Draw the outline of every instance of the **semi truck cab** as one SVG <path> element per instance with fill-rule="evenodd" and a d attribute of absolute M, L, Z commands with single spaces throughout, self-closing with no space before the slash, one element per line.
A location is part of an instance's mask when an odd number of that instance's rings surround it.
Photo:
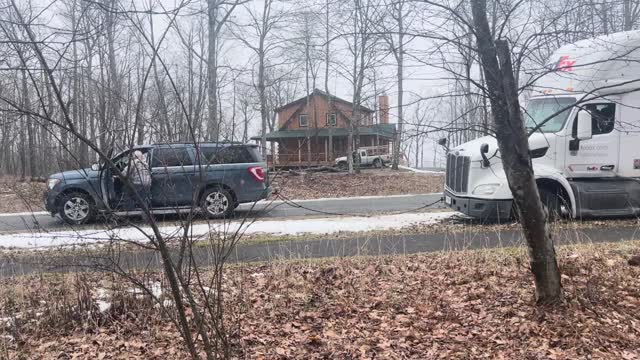
<path fill-rule="evenodd" d="M 529 151 L 541 199 L 552 215 L 566 215 L 578 218 L 596 216 L 623 216 L 639 214 L 640 209 L 640 64 L 636 60 L 640 54 L 640 31 L 629 31 L 582 41 L 561 47 L 552 57 L 549 69 L 533 84 L 534 95 L 530 97 L 523 112 L 526 127 L 531 134 L 529 138 Z M 453 209 L 483 220 L 510 219 L 513 213 L 512 196 L 500 159 L 500 152 L 495 138 L 487 135 L 448 150 L 444 194 L 446 204 Z"/>

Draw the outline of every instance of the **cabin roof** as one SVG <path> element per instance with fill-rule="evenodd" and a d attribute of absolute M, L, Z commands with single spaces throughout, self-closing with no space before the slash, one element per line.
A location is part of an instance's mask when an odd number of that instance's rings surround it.
<path fill-rule="evenodd" d="M 300 98 L 284 105 L 275 109 L 276 112 L 279 112 L 289 107 L 293 106 L 298 105 L 306 101 L 308 96 L 320 96 L 325 97 L 329 96 L 332 102 L 337 102 L 342 103 L 353 107 L 353 103 L 333 95 L 331 95 L 323 91 L 318 89 L 314 89 L 312 93 L 306 96 Z M 374 111 L 366 107 L 361 105 L 360 110 L 365 112 L 374 113 Z"/>

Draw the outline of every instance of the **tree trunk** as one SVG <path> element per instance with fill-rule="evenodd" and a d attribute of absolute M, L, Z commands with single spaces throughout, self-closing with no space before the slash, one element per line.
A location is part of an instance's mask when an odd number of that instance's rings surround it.
<path fill-rule="evenodd" d="M 508 45 L 504 40 L 494 42 L 490 31 L 486 13 L 486 0 L 472 0 L 471 4 L 479 55 L 482 63 L 494 120 L 497 139 L 504 169 L 514 201 L 519 213 L 524 234 L 528 245 L 531 270 L 534 276 L 537 302 L 541 304 L 555 303 L 561 299 L 561 282 L 553 243 L 547 223 L 547 215 L 541 203 L 528 151 L 528 139 L 518 99 L 517 87 L 514 78 Z"/>
<path fill-rule="evenodd" d="M 261 129 L 261 149 L 265 162 L 267 158 L 267 151 L 266 138 L 269 114 L 267 107 L 265 76 L 265 60 L 266 55 L 265 44 L 266 39 L 269 29 L 270 14 L 272 0 L 265 0 L 263 7 L 262 20 L 257 54 L 259 58 L 258 81 L 258 91 L 260 99 Z"/>
<path fill-rule="evenodd" d="M 77 41 L 73 40 L 72 44 L 73 72 L 72 70 L 73 84 L 71 103 L 72 118 L 79 130 L 84 136 L 87 133 L 82 131 L 85 127 L 85 119 L 81 120 L 79 108 L 80 106 L 81 96 L 80 85 L 81 87 L 78 71 L 78 60 Z M 83 150 L 86 147 L 81 142 L 74 138 L 74 143 L 73 150 L 78 154 L 76 160 L 81 164 L 75 164 L 81 167 L 86 166 L 87 162 L 86 156 Z M 74 1 L 71 8 L 71 23 L 73 29 L 77 29 L 76 9 L 78 2 Z"/>
<path fill-rule="evenodd" d="M 35 159 L 27 157 L 27 152 L 31 152 L 31 149 L 26 149 L 26 147 L 32 147 L 32 143 L 31 134 L 27 134 L 30 130 L 30 116 L 24 113 L 20 128 L 20 140 L 21 144 L 20 159 L 21 164 L 20 165 L 21 172 L 20 176 L 21 180 L 25 180 L 26 174 L 27 163 L 31 164 Z M 30 105 L 27 81 L 27 75 L 25 70 L 22 70 L 22 108 L 29 110 Z M 33 177 L 33 172 L 28 175 Z"/>
<path fill-rule="evenodd" d="M 325 7 L 325 78 L 325 89 L 327 100 L 327 108 L 329 113 L 333 112 L 330 93 L 329 84 L 329 75 L 330 53 L 330 32 L 329 28 L 330 24 L 330 10 L 329 6 L 330 4 L 329 0 L 326 0 Z M 327 123 L 328 131 L 328 143 L 327 158 L 332 164 L 334 160 L 333 151 L 333 126 Z M 337 112 L 335 116 L 336 120 L 336 126 L 337 124 Z"/>
<path fill-rule="evenodd" d="M 420 146 L 419 136 L 416 136 L 415 139 L 416 144 L 415 151 L 416 151 L 415 156 L 415 168 L 416 168 L 420 167 L 418 166 L 419 162 Z"/>
<path fill-rule="evenodd" d="M 601 7 L 601 16 L 603 29 L 603 33 L 606 35 L 609 34 L 608 12 L 608 6 L 607 2 L 603 2 L 600 7 Z"/>
<path fill-rule="evenodd" d="M 166 102 L 164 90 L 164 83 L 160 77 L 157 65 L 156 56 L 152 56 L 152 66 L 154 77 L 154 81 L 157 93 L 161 125 L 159 129 L 163 129 L 161 136 L 159 140 L 169 142 L 177 140 L 173 130 L 176 124 L 171 124 L 169 120 L 169 111 Z M 154 32 L 153 14 L 149 16 L 150 36 L 152 47 L 156 47 Z M 131 144 L 127 144 L 127 146 L 133 145 L 133 140 Z M 133 133 L 130 139 L 134 139 Z"/>
<path fill-rule="evenodd" d="M 218 112 L 217 93 L 217 24 L 217 4 L 216 0 L 208 0 L 208 59 L 207 63 L 208 73 L 208 86 L 207 90 L 208 98 L 208 139 L 211 141 L 217 141 L 219 137 L 219 125 L 217 116 Z"/>
<path fill-rule="evenodd" d="M 397 3 L 397 13 L 398 39 L 398 48 L 396 57 L 397 63 L 397 67 L 398 109 L 397 108 L 398 116 L 398 125 L 393 151 L 392 170 L 398 170 L 400 155 L 400 144 L 402 140 L 403 126 L 403 51 L 403 43 L 404 39 L 403 32 L 403 0 Z"/>
<path fill-rule="evenodd" d="M 102 137 L 101 150 L 105 151 L 107 148 L 111 140 L 112 133 L 110 124 L 118 124 L 118 120 L 120 113 L 120 107 L 121 91 L 117 69 L 115 50 L 115 28 L 116 24 L 115 13 L 111 11 L 107 11 L 107 33 L 108 51 L 109 73 L 109 79 L 110 87 L 109 98 L 110 110 L 105 116 L 101 124 L 101 135 Z M 115 0 L 111 2 L 112 8 L 116 8 Z M 108 138 L 107 134 L 111 134 Z"/>
<path fill-rule="evenodd" d="M 633 29 L 633 24 L 631 10 L 632 12 L 631 0 L 623 0 L 623 18 L 624 20 L 623 25 L 623 29 L 624 31 L 628 31 Z"/>

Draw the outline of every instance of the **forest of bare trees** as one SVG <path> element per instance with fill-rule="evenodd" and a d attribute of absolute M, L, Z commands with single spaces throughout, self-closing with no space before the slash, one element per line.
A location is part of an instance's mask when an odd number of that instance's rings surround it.
<path fill-rule="evenodd" d="M 395 1 L 383 0 L 306 0 L 302 2 L 231 0 L 184 0 L 180 2 L 99 0 L 22 1 L 4 0 L 0 12 L 0 173 L 25 178 L 42 177 L 57 169 L 89 165 L 97 159 L 88 146 L 45 118 L 59 121 L 63 118 L 48 77 L 52 77 L 59 83 L 61 100 L 68 105 L 74 128 L 106 152 L 135 143 L 206 140 L 248 141 L 251 136 L 261 136 L 264 152 L 269 152 L 264 136 L 277 126 L 274 109 L 317 88 L 354 102 L 353 129 L 357 129 L 359 104 L 375 108 L 377 95 L 385 93 L 391 97 L 391 117 L 400 130 L 396 149 L 412 166 L 442 166 L 442 152 L 434 142 L 445 136 L 453 146 L 491 131 L 488 98 L 479 90 L 485 82 L 468 24 L 471 14 L 466 2 Z M 598 35 L 635 28 L 640 14 L 640 2 L 630 0 L 608 1 L 505 1 L 489 1 L 487 6 L 491 33 L 510 39 L 517 84 L 523 85 L 543 70 L 549 54 L 563 44 Z M 41 67 L 36 47 L 53 67 L 47 70 Z M 525 100 L 529 93 L 525 86 L 521 94 Z M 357 147 L 357 131 L 351 135 Z"/>
<path fill-rule="evenodd" d="M 520 105 L 536 92 L 531 83 L 549 69 L 549 56 L 563 44 L 600 35 L 637 28 L 640 14 L 640 0 L 577 1 L 545 0 L 305 0 L 293 2 L 282 0 L 132 0 L 0 0 L 0 175 L 10 175 L 22 180 L 40 179 L 60 169 L 85 167 L 99 160 L 115 170 L 109 154 L 134 145 L 155 142 L 250 141 L 257 138 L 264 157 L 273 150 L 267 142 L 267 133 L 278 129 L 275 109 L 322 88 L 330 104 L 333 94 L 352 103 L 348 129 L 347 154 L 359 147 L 364 107 L 378 109 L 379 94 L 387 94 L 391 100 L 391 122 L 398 124 L 392 166 L 396 170 L 402 161 L 416 167 L 443 166 L 444 150 L 437 144 L 441 138 L 450 148 L 489 133 L 497 137 L 504 171 L 524 231 L 538 304 L 556 303 L 563 297 L 560 272 L 548 223 L 550 210 L 542 204 L 531 163 L 527 134 Z M 205 358 L 230 358 L 231 347 L 224 321 L 222 268 L 243 234 L 209 233 L 216 268 L 211 287 L 203 285 L 194 262 L 189 231 L 194 215 L 193 207 L 183 223 L 178 262 L 172 260 L 167 237 L 162 234 L 142 196 L 133 191 L 144 212 L 143 220 L 151 226 L 148 237 L 150 246 L 138 245 L 159 254 L 177 312 L 173 320 L 192 358 L 201 358 L 196 345 L 201 341 Z M 358 157 L 347 156 L 349 173 L 359 171 Z M 307 126 L 307 150 L 311 147 L 314 126 Z M 118 169 L 116 177 L 133 189 L 129 180 Z M 206 305 L 197 306 L 195 296 L 202 292 Z M 190 289 L 195 278 L 199 293 Z M 210 287 L 216 295 L 209 299 Z"/>

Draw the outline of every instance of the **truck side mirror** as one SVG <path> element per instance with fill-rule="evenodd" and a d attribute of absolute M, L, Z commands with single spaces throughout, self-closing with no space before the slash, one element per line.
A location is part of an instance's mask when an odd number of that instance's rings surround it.
<path fill-rule="evenodd" d="M 480 153 L 483 160 L 482 162 L 482 166 L 486 168 L 490 166 L 490 162 L 486 155 L 489 151 L 489 145 L 485 143 L 483 143 L 480 147 Z"/>
<path fill-rule="evenodd" d="M 577 118 L 577 124 L 576 139 L 581 140 L 587 140 L 592 138 L 592 115 L 588 111 L 584 110 L 579 110 Z"/>
<path fill-rule="evenodd" d="M 449 152 L 449 148 L 447 142 L 448 144 L 447 138 L 443 137 L 438 140 L 437 143 L 441 146 L 448 152 Z"/>

